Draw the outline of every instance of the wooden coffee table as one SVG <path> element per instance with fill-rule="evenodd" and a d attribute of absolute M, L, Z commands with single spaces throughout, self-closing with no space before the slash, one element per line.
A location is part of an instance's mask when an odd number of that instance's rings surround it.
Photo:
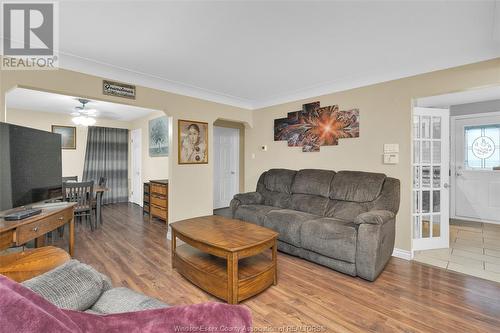
<path fill-rule="evenodd" d="M 253 224 L 220 216 L 205 216 L 176 222 L 171 224 L 172 231 L 171 250 L 172 267 L 191 282 L 207 292 L 232 304 L 236 304 L 241 301 L 261 292 L 270 286 L 277 283 L 277 240 L 278 232 Z M 187 243 L 176 247 L 177 238 Z"/>

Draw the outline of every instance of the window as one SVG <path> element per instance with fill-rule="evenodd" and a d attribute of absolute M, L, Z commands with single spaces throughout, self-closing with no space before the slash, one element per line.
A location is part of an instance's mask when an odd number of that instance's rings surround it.
<path fill-rule="evenodd" d="M 472 126 L 465 127 L 465 159 L 464 164 L 466 169 L 481 170 L 481 169 L 490 170 L 494 167 L 500 166 L 500 124 L 493 124 L 495 125 Z"/>

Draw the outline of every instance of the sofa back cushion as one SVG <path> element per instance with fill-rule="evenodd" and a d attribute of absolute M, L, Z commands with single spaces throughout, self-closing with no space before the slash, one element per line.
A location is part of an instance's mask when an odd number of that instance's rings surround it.
<path fill-rule="evenodd" d="M 307 194 L 321 196 L 325 198 L 329 196 L 330 190 L 330 186 L 335 174 L 334 171 L 315 169 L 304 169 L 297 172 L 292 185 L 291 192 L 294 194 Z"/>
<path fill-rule="evenodd" d="M 381 192 L 377 199 L 373 201 L 373 205 L 370 209 L 379 210 L 387 210 L 397 214 L 399 209 L 400 199 L 400 182 L 398 179 L 387 177 L 384 182 Z"/>
<path fill-rule="evenodd" d="M 297 172 L 293 170 L 283 169 L 271 169 L 267 171 L 264 180 L 264 184 L 266 189 L 273 192 L 279 192 L 284 193 L 291 194 L 291 189 L 294 178 Z"/>
<path fill-rule="evenodd" d="M 260 177 L 257 186 L 257 190 L 264 198 L 264 204 L 270 206 L 282 208 L 291 208 L 291 189 L 294 177 L 297 171 L 285 169 L 271 169 L 265 172 Z"/>
<path fill-rule="evenodd" d="M 363 202 L 370 202 L 375 200 L 379 195 L 382 189 L 386 175 L 379 173 L 374 173 L 355 171 L 340 171 L 335 175 L 331 184 L 330 194 L 330 198 L 334 200 L 338 200 L 362 203 Z"/>

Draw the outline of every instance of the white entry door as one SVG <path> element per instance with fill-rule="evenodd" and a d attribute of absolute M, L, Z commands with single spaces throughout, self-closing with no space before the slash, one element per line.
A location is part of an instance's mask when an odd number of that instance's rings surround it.
<path fill-rule="evenodd" d="M 239 130 L 237 129 L 214 126 L 214 209 L 228 207 L 233 196 L 239 192 Z"/>
<path fill-rule="evenodd" d="M 455 117 L 454 122 L 455 159 L 454 157 L 453 179 L 454 191 L 452 191 L 452 213 L 455 218 L 487 222 L 500 223 L 500 114 L 492 115 L 483 114 L 472 117 Z"/>
<path fill-rule="evenodd" d="M 412 169 L 413 186 L 412 217 L 413 231 L 412 250 L 419 250 L 449 247 L 449 109 L 414 108 L 413 115 L 413 146 Z"/>
<path fill-rule="evenodd" d="M 143 205 L 143 199 L 142 168 L 142 133 L 141 129 L 135 129 L 130 132 L 131 146 L 131 185 L 130 202 L 135 203 L 141 206 Z"/>

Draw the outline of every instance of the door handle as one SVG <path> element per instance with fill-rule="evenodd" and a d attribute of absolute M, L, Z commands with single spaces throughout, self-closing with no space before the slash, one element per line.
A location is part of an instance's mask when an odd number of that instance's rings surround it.
<path fill-rule="evenodd" d="M 450 184 L 446 183 L 444 183 L 443 186 L 446 190 L 447 189 L 451 187 Z"/>
<path fill-rule="evenodd" d="M 236 173 L 233 171 L 229 172 L 233 175 Z"/>

